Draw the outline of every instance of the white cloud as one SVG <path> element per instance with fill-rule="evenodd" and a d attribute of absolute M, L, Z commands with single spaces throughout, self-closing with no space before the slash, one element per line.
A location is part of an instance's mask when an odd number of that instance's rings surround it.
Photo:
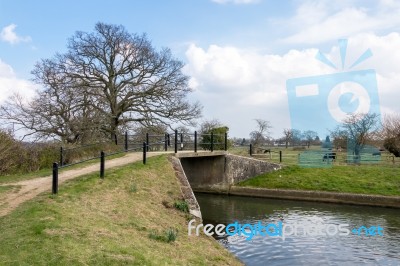
<path fill-rule="evenodd" d="M 286 43 L 303 43 L 312 44 L 324 42 L 367 32 L 374 33 L 389 31 L 397 28 L 400 24 L 400 16 L 398 16 L 400 9 L 400 3 L 390 0 L 382 0 L 375 5 L 367 7 L 361 5 L 366 2 L 350 1 L 305 1 L 297 8 L 295 16 L 288 19 L 275 21 L 274 23 L 287 26 L 293 33 L 282 39 Z"/>
<path fill-rule="evenodd" d="M 236 4 L 253 4 L 258 2 L 261 0 L 211 0 L 214 2 L 220 4 L 227 4 L 231 3 Z"/>
<path fill-rule="evenodd" d="M 268 54 L 262 54 L 256 51 L 239 49 L 238 47 L 210 45 L 206 50 L 192 43 L 186 51 L 186 55 L 188 63 L 184 72 L 191 76 L 190 85 L 195 88 L 194 96 L 204 104 L 205 118 L 217 118 L 231 126 L 232 135 L 247 137 L 250 131 L 254 129 L 254 118 L 261 118 L 272 122 L 274 136 L 279 137 L 284 127 L 290 127 L 289 111 L 286 90 L 286 79 L 327 74 L 338 72 L 315 59 L 318 48 L 311 48 L 303 50 L 291 50 L 282 55 Z M 382 112 L 395 112 L 400 113 L 400 108 L 397 102 L 400 97 L 400 79 L 397 75 L 400 71 L 400 53 L 397 52 L 400 46 L 400 33 L 393 33 L 381 36 L 370 33 L 356 35 L 349 39 L 346 65 L 349 66 L 369 47 L 374 56 L 351 70 L 372 69 L 376 70 Z M 337 65 L 340 61 L 340 56 L 336 41 L 332 42 L 333 48 L 323 52 Z"/>
<path fill-rule="evenodd" d="M 13 24 L 10 24 L 2 29 L 0 33 L 0 36 L 1 40 L 7 42 L 11 44 L 16 44 L 22 42 L 27 42 L 31 41 L 31 37 L 29 36 L 18 36 L 15 32 L 17 25 Z"/>
<path fill-rule="evenodd" d="M 35 86 L 32 82 L 23 79 L 19 79 L 14 72 L 11 66 L 7 64 L 0 59 L 0 104 L 4 102 L 8 97 L 15 93 L 19 94 L 25 98 L 31 98 L 34 94 L 35 90 Z"/>

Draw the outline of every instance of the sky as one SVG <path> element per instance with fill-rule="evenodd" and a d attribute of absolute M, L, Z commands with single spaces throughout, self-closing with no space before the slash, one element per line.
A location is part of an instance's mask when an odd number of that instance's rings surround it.
<path fill-rule="evenodd" d="M 297 106 L 289 96 L 287 86 L 288 80 L 325 75 L 331 75 L 352 71 L 373 70 L 376 84 L 371 90 L 379 96 L 379 110 L 381 114 L 400 113 L 400 63 L 400 0 L 339 0 L 335 1 L 299 0 L 192 0 L 80 1 L 42 1 L 0 0 L 0 104 L 15 91 L 30 98 L 40 86 L 32 82 L 31 72 L 36 62 L 66 51 L 67 40 L 77 31 L 93 31 L 95 23 L 102 22 L 123 25 L 130 33 L 145 33 L 157 49 L 167 47 L 171 49 L 174 56 L 186 64 L 183 70 L 190 78 L 189 84 L 194 89 L 189 98 L 193 101 L 199 100 L 204 107 L 202 120 L 217 119 L 229 127 L 231 136 L 248 138 L 250 132 L 256 129 L 255 118 L 269 121 L 272 127 L 271 135 L 276 138 L 282 136 L 283 129 L 299 124 Z M 322 135 L 326 133 L 316 117 L 334 113 L 325 111 L 330 107 L 326 92 L 309 99 L 316 105 L 306 113 L 302 110 L 300 115 L 308 121 L 300 124 L 312 127 Z M 339 39 L 347 39 L 347 49 L 343 66 L 341 52 Z M 352 68 L 352 64 L 368 49 L 372 53 L 368 58 Z M 315 57 L 320 52 L 338 68 L 333 68 Z M 364 102 L 360 95 L 359 102 Z"/>

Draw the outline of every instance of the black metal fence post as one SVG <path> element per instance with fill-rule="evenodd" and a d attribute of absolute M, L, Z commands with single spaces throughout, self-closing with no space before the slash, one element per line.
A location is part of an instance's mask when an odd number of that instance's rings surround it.
<path fill-rule="evenodd" d="M 102 178 L 103 180 L 105 173 L 105 155 L 104 151 L 101 151 L 100 156 L 100 178 Z"/>
<path fill-rule="evenodd" d="M 279 160 L 281 164 L 282 161 L 282 151 L 279 151 Z"/>
<path fill-rule="evenodd" d="M 147 148 L 147 144 L 145 141 L 143 144 L 143 164 L 146 164 L 146 158 Z"/>
<path fill-rule="evenodd" d="M 63 147 L 60 147 L 60 166 L 63 166 L 63 160 L 64 162 L 63 153 Z"/>
<path fill-rule="evenodd" d="M 179 152 L 178 151 L 178 132 L 179 131 L 175 130 L 174 143 L 175 153 Z"/>
<path fill-rule="evenodd" d="M 52 182 L 52 194 L 57 194 L 58 192 L 58 163 L 54 162 L 53 165 Z"/>
<path fill-rule="evenodd" d="M 194 134 L 194 151 L 196 154 L 197 150 L 197 131 L 195 131 Z"/>
<path fill-rule="evenodd" d="M 171 134 L 167 133 L 167 138 L 168 146 L 171 146 L 170 139 L 170 135 Z"/>
<path fill-rule="evenodd" d="M 164 140 L 164 150 L 167 151 L 168 149 L 168 134 L 165 133 Z"/>
<path fill-rule="evenodd" d="M 214 135 L 212 131 L 211 133 L 211 152 L 213 152 L 214 148 Z"/>
<path fill-rule="evenodd" d="M 146 145 L 147 149 L 146 147 L 147 150 L 145 151 L 149 151 L 149 144 L 150 146 L 149 137 L 149 133 L 146 133 Z"/>
<path fill-rule="evenodd" d="M 252 144 L 250 144 L 249 147 L 249 153 L 251 157 L 252 155 Z"/>
<path fill-rule="evenodd" d="M 224 137 L 224 147 L 225 145 L 224 150 L 227 151 L 228 147 L 228 136 L 227 132 L 225 132 Z"/>
<path fill-rule="evenodd" d="M 124 144 L 125 148 L 124 146 L 126 152 L 127 150 L 128 152 L 128 133 L 126 130 L 125 135 L 125 146 Z"/>

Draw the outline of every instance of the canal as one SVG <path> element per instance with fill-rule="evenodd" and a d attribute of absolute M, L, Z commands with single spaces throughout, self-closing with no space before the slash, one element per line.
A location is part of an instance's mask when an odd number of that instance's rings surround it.
<path fill-rule="evenodd" d="M 400 209 L 333 204 L 257 198 L 195 193 L 201 209 L 204 224 L 238 224 L 249 224 L 253 227 L 245 227 L 247 234 L 239 236 L 236 227 L 230 227 L 231 235 L 215 236 L 218 241 L 247 265 L 359 265 L 400 265 Z M 261 222 L 262 225 L 273 224 L 277 227 L 268 227 L 270 234 L 257 235 L 248 240 L 252 228 Z M 280 231 L 281 235 L 273 234 Z M 346 233 L 343 229 L 349 229 Z M 281 234 L 285 235 L 284 240 Z"/>

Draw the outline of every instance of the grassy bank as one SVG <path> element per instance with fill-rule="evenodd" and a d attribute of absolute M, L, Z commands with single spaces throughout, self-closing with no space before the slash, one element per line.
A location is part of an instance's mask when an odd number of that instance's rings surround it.
<path fill-rule="evenodd" d="M 64 184 L 60 187 L 60 193 L 54 197 L 44 194 L 22 205 L 9 215 L 0 218 L 0 264 L 35 265 L 163 265 L 234 265 L 239 263 L 232 255 L 210 237 L 187 237 L 187 220 L 191 217 L 186 213 L 173 207 L 180 201 L 181 193 L 172 168 L 168 162 L 166 156 L 148 158 L 148 165 L 139 162 L 128 166 L 107 171 L 105 180 L 100 180 L 97 173 L 79 178 Z"/>
<path fill-rule="evenodd" d="M 302 168 L 298 166 L 288 166 L 275 172 L 261 175 L 242 182 L 238 185 L 243 186 L 266 188 L 295 189 L 300 190 L 311 190 L 356 193 L 396 196 L 400 196 L 400 167 L 384 167 L 363 165 L 359 166 L 351 165 L 346 166 L 334 166 L 331 168 Z"/>

